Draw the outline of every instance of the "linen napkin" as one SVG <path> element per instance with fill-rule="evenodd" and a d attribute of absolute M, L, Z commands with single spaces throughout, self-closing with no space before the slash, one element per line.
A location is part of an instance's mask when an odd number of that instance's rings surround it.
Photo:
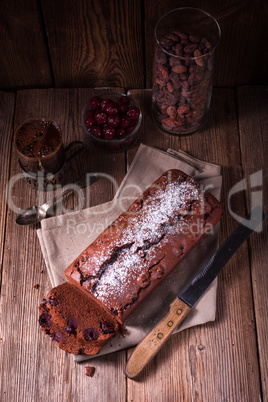
<path fill-rule="evenodd" d="M 118 215 L 128 208 L 138 196 L 168 169 L 179 169 L 193 177 L 219 200 L 220 198 L 222 179 L 220 166 L 199 160 L 181 151 L 169 149 L 166 152 L 141 144 L 127 173 L 117 191 L 113 201 L 72 213 L 68 213 L 60 216 L 52 217 L 42 221 L 41 228 L 37 232 L 52 287 L 56 286 L 66 281 L 64 271 L 73 260 L 98 236 L 101 231 L 116 219 Z M 91 358 L 134 346 L 140 342 L 144 337 L 168 311 L 169 305 L 173 300 L 198 272 L 218 247 L 218 239 L 219 223 L 173 271 L 162 283 L 131 316 L 126 322 L 127 334 L 124 336 L 118 335 L 102 349 L 98 355 L 92 356 L 74 356 L 75 361 L 81 361 Z M 217 279 L 215 280 L 179 328 L 180 331 L 186 328 L 215 320 Z"/>

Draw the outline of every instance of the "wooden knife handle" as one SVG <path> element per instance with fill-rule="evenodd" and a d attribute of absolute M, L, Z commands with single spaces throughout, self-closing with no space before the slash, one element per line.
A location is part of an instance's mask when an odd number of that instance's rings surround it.
<path fill-rule="evenodd" d="M 126 366 L 125 373 L 129 378 L 133 378 L 137 376 L 141 371 L 151 360 L 157 353 L 164 344 L 169 338 L 173 332 L 184 319 L 187 315 L 191 309 L 188 305 L 178 298 L 176 298 L 170 305 L 170 310 L 166 315 L 146 336 L 136 347 L 133 353 L 129 359 Z"/>

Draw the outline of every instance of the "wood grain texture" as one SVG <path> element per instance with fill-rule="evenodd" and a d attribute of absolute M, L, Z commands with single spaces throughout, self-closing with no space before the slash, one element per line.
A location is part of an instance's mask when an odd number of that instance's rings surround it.
<path fill-rule="evenodd" d="M 1 2 L 0 25 L 0 32 L 1 54 L 0 59 L 1 63 L 0 76 L 0 88 L 7 88 L 11 89 L 35 87 L 49 87 L 53 85 L 53 79 L 45 39 L 40 12 L 37 1 L 33 0 L 12 0 Z"/>
<path fill-rule="evenodd" d="M 143 52 L 141 10 L 141 0 L 132 1 L 118 0 L 103 1 L 93 0 L 88 1 L 84 0 L 79 2 L 72 0 L 65 4 L 51 0 L 44 0 L 42 5 L 54 75 L 56 87 L 85 87 L 106 86 L 143 87 L 144 82 L 143 69 Z"/>
<path fill-rule="evenodd" d="M 254 310 L 256 318 L 256 330 L 259 350 L 261 378 L 263 393 L 263 400 L 267 400 L 268 390 L 267 377 L 268 379 L 268 366 L 267 362 L 268 350 L 268 340 L 267 336 L 268 320 L 267 316 L 268 306 L 268 296 L 267 292 L 268 286 L 267 268 L 268 252 L 268 225 L 267 221 L 268 211 L 268 167 L 267 163 L 268 145 L 267 131 L 268 123 L 267 109 L 268 105 L 268 87 L 243 87 L 237 90 L 239 127 L 241 146 L 242 164 L 247 187 L 246 195 L 247 205 L 247 209 L 250 211 L 254 205 L 255 199 L 262 203 L 266 214 L 266 220 L 262 228 L 261 233 L 255 233 L 249 240 L 250 249 L 249 251 L 251 266 L 254 301 Z M 254 174 L 256 178 L 253 180 Z"/>
<path fill-rule="evenodd" d="M 214 86 L 232 87 L 237 85 L 250 84 L 267 84 L 267 74 L 268 58 L 264 56 L 266 43 L 268 35 L 267 19 L 268 13 L 267 3 L 262 0 L 258 0 L 253 3 L 249 0 L 244 0 L 237 2 L 230 0 L 223 2 L 212 2 L 208 0 L 186 0 L 178 2 L 174 0 L 161 1 L 155 2 L 152 8 L 152 0 L 145 0 L 145 43 L 146 65 L 146 88 L 152 88 L 152 68 L 154 36 L 154 28 L 159 18 L 167 12 L 178 7 L 192 7 L 199 8 L 211 14 L 218 22 L 221 28 L 221 40 L 216 55 Z"/>
<path fill-rule="evenodd" d="M 79 364 L 74 363 L 71 356 L 61 350 L 39 330 L 37 321 L 38 315 L 37 307 L 51 287 L 34 227 L 20 227 L 14 224 L 15 213 L 10 208 L 1 228 L 6 237 L 3 247 L 2 282 L 0 312 L 0 402 L 21 401 L 107 401 L 163 402 L 198 401 L 252 401 L 267 400 L 267 318 L 265 313 L 267 309 L 267 228 L 260 235 L 255 234 L 240 249 L 221 273 L 218 283 L 217 314 L 215 322 L 185 330 L 172 336 L 163 348 L 136 381 L 126 379 L 124 372 L 127 356 L 131 355 L 131 350 L 118 352 Z M 169 147 L 183 150 L 201 159 L 222 165 L 223 178 L 222 201 L 225 213 L 221 223 L 221 241 L 228 236 L 237 224 L 231 213 L 235 212 L 243 217 L 250 208 L 251 188 L 233 194 L 228 210 L 228 195 L 231 188 L 245 178 L 248 186 L 250 175 L 258 169 L 263 171 L 263 191 L 265 209 L 267 197 L 267 129 L 267 88 L 238 88 L 237 95 L 233 89 L 214 89 L 208 122 L 200 131 L 190 136 L 178 137 L 163 133 L 152 121 L 150 115 L 150 90 L 131 90 L 131 95 L 142 108 L 144 118 L 141 127 L 141 137 L 137 145 L 125 154 L 105 154 L 95 149 L 88 143 L 84 154 L 71 162 L 68 180 L 75 178 L 83 171 L 98 169 L 113 175 L 119 184 L 134 156 L 140 142 L 165 150 Z M 62 127 L 65 145 L 75 139 L 84 139 L 80 116 L 84 104 L 93 93 L 92 89 L 20 90 L 16 98 L 15 115 L 13 127 L 14 96 L 0 94 L 0 104 L 5 112 L 0 121 L 5 134 L 1 136 L 2 173 L 6 175 L 9 170 L 5 163 L 8 158 L 14 127 L 29 116 L 44 115 L 54 118 Z M 37 193 L 21 180 L 14 186 L 11 194 L 14 205 L 24 208 L 37 202 Z M 92 204 L 106 201 L 114 195 L 113 185 L 101 181 L 93 185 L 90 200 Z M 15 150 L 11 151 L 10 178 L 19 172 Z M 85 375 L 85 365 L 96 366 L 95 376 L 91 379 Z M 71 196 L 66 205 L 72 208 L 73 200 Z M 32 288 L 35 283 L 41 286 L 37 289 Z"/>
<path fill-rule="evenodd" d="M 247 246 L 245 243 L 237 254 L 231 260 L 220 275 L 219 280 L 216 321 L 175 334 L 171 338 L 165 346 L 139 376 L 136 381 L 128 380 L 128 399 L 138 401 L 170 401 L 197 400 L 215 401 L 215 394 L 220 401 L 231 400 L 259 400 L 260 393 L 259 374 L 253 304 L 250 275 L 250 269 Z M 221 223 L 221 242 L 229 235 L 237 224 L 228 211 L 228 191 L 243 178 L 239 145 L 238 123 L 235 111 L 235 94 L 233 90 L 225 89 L 215 89 L 213 95 L 208 123 L 201 130 L 191 136 L 179 137 L 167 135 L 154 125 L 149 114 L 145 113 L 142 136 L 142 142 L 165 149 L 169 147 L 183 150 L 198 158 L 221 165 L 223 177 L 222 200 L 225 215 Z M 150 113 L 150 91 L 130 91 L 133 97 Z M 243 194 L 239 193 L 231 202 L 232 209 L 243 216 L 245 212 L 245 202 Z M 132 160 L 135 150 L 128 151 L 128 162 Z"/>
<path fill-rule="evenodd" d="M 6 226 L 5 225 L 7 212 L 8 214 L 6 203 L 6 187 L 8 182 L 9 174 L 12 141 L 10 135 L 13 131 L 13 122 L 15 106 L 15 94 L 11 93 L 4 92 L 0 92 L 0 170 L 1 174 L 0 187 L 0 203 L 1 207 L 0 212 L 0 220 L 1 224 L 0 231 L 0 245 L 1 243 L 0 254 L 1 267 L 0 272 L 0 294 L 1 292 L 2 264 L 4 243 L 5 239 Z"/>
<path fill-rule="evenodd" d="M 214 85 L 230 87 L 245 84 L 267 84 L 267 74 L 268 58 L 266 50 L 266 43 L 268 35 L 267 19 L 268 13 L 267 2 L 259 0 L 253 2 L 249 0 L 218 2 L 207 0 L 184 0 L 179 3 L 174 0 L 161 1 L 145 0 L 88 0 L 75 1 L 32 0 L 20 1 L 1 1 L 0 28 L 0 40 L 1 46 L 0 61 L 1 65 L 0 78 L 0 88 L 16 89 L 20 88 L 122 86 L 127 89 L 140 88 L 152 88 L 152 65 L 154 45 L 154 27 L 159 18 L 168 11 L 178 7 L 189 6 L 202 9 L 212 14 L 218 21 L 221 27 L 222 37 L 217 53 Z"/>
<path fill-rule="evenodd" d="M 47 337 L 40 331 L 38 323 L 38 306 L 51 287 L 36 233 L 35 227 L 16 226 L 15 221 L 16 213 L 9 211 L 6 226 L 6 238 L 4 250 L 1 302 L 0 369 L 1 374 L 0 401 L 10 401 L 21 400 L 30 401 L 89 400 L 112 400 L 125 401 L 125 378 L 124 374 L 125 352 L 92 360 L 90 363 L 96 367 L 94 378 L 90 379 L 85 374 L 85 363 L 79 365 L 74 363 L 71 356 L 61 350 Z M 78 97 L 78 90 L 32 90 L 18 92 L 16 105 L 15 126 L 28 117 L 35 115 L 44 115 L 55 119 L 61 125 L 65 144 L 74 139 L 83 139 L 83 134 L 80 119 L 82 108 L 86 99 L 93 94 L 91 90 L 81 92 Z M 114 155 L 90 152 L 87 156 L 91 167 L 95 162 L 100 169 L 98 161 L 100 157 L 102 171 L 107 172 L 121 181 L 125 173 L 125 160 L 124 155 L 120 155 L 115 159 Z M 35 190 L 29 188 L 25 182 L 21 180 L 14 186 L 12 193 L 12 199 L 15 205 L 25 208 L 36 204 L 37 194 Z M 113 196 L 114 190 L 111 184 L 97 182 L 100 193 L 92 192 L 91 197 L 92 202 L 100 202 Z M 10 176 L 12 177 L 19 171 L 15 152 L 13 148 Z M 75 174 L 83 162 L 82 157 L 71 168 Z M 13 134 L 11 130 L 6 133 L 9 144 Z M 103 378 L 109 378 L 107 385 L 103 388 Z M 32 288 L 35 283 L 41 286 L 37 289 Z M 101 191 L 101 186 L 106 188 L 105 192 Z M 68 205 L 73 204 L 70 199 Z"/>

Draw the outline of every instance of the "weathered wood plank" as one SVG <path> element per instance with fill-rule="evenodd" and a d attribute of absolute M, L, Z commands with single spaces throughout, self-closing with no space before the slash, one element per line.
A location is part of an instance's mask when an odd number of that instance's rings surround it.
<path fill-rule="evenodd" d="M 250 279 L 250 271 L 247 244 L 244 244 L 239 251 L 228 264 L 219 278 L 216 322 L 193 328 L 172 336 L 166 345 L 138 378 L 137 381 L 128 380 L 128 399 L 138 401 L 166 401 L 203 400 L 207 401 L 224 400 L 259 400 L 260 393 L 258 357 L 254 326 L 254 315 Z M 131 91 L 132 96 L 140 103 L 147 112 L 144 116 L 142 142 L 165 149 L 169 146 L 175 149 L 181 149 L 201 159 L 222 165 L 223 182 L 222 201 L 225 213 L 221 226 L 221 241 L 228 236 L 236 224 L 228 209 L 228 191 L 242 179 L 242 175 L 234 91 L 226 89 L 218 89 L 214 91 L 209 121 L 200 131 L 190 136 L 180 137 L 171 136 L 154 127 L 148 112 L 150 112 L 150 92 Z M 235 196 L 231 204 L 232 210 L 242 215 L 245 213 L 245 203 L 242 193 Z M 132 160 L 135 150 L 128 151 L 129 162 Z"/>
<path fill-rule="evenodd" d="M 78 1 L 70 0 L 66 6 L 62 2 L 42 1 L 42 6 L 46 28 L 56 87 L 87 87 L 104 86 L 143 87 L 144 80 L 143 71 L 143 52 L 141 10 L 141 0 L 130 1 L 116 0 L 101 2 L 93 0 L 89 1 Z"/>
<path fill-rule="evenodd" d="M 125 360 L 125 352 L 120 352 L 111 356 L 97 358 L 88 363 L 75 364 L 71 356 L 59 349 L 51 340 L 40 331 L 38 323 L 38 306 L 51 287 L 49 281 L 40 247 L 34 227 L 22 227 L 15 224 L 16 213 L 9 211 L 6 227 L 6 241 L 4 247 L 1 306 L 1 351 L 0 366 L 1 378 L 0 397 L 1 401 L 27 400 L 40 401 L 77 400 L 81 401 L 94 400 L 112 400 L 125 401 L 125 378 L 123 372 Z M 16 105 L 15 126 L 28 117 L 35 115 L 44 115 L 55 119 L 61 125 L 65 144 L 74 139 L 83 139 L 82 127 L 80 121 L 81 111 L 87 98 L 92 94 L 92 90 L 34 90 L 18 92 Z M 125 157 L 122 153 L 115 159 L 114 155 L 92 152 L 89 147 L 89 153 L 80 158 L 72 168 L 77 173 L 84 161 L 89 160 L 89 166 L 96 166 L 103 172 L 108 172 L 121 181 L 125 173 Z M 25 182 L 21 180 L 14 187 L 12 195 L 14 204 L 23 208 L 36 204 L 37 194 L 35 190 L 31 190 Z M 114 190 L 110 183 L 105 183 L 106 192 L 92 192 L 92 203 L 105 201 L 113 196 Z M 14 176 L 18 171 L 17 159 L 13 148 L 10 176 Z M 87 364 L 96 366 L 96 373 L 93 378 L 86 377 L 84 368 Z M 32 288 L 37 282 L 41 286 L 37 289 Z M 104 185 L 101 181 L 95 184 L 100 187 Z M 103 387 L 103 378 L 109 379 Z M 72 204 L 71 199 L 68 204 Z"/>
<path fill-rule="evenodd" d="M 6 188 L 8 181 L 11 155 L 10 154 L 12 143 L 13 122 L 15 106 L 15 94 L 11 93 L 4 92 L 0 92 L 0 170 L 1 174 L 0 189 L 0 203 L 1 207 L 0 212 L 0 220 L 1 224 L 0 231 L 0 245 L 1 243 L 0 254 L 1 267 L 0 272 L 0 291 L 1 289 L 2 261 L 6 227 L 5 225 L 6 221 L 7 208 L 6 205 Z"/>
<path fill-rule="evenodd" d="M 34 228 L 16 226 L 14 222 L 15 213 L 8 210 L 4 251 L 0 316 L 0 368 L 1 376 L 0 401 L 25 400 L 42 401 L 49 400 L 102 400 L 169 401 L 196 400 L 259 400 L 261 393 L 253 305 L 255 309 L 263 393 L 263 398 L 267 393 L 265 379 L 267 375 L 266 357 L 267 353 L 267 319 L 261 308 L 267 306 L 267 283 L 264 269 L 267 252 L 267 230 L 249 240 L 250 249 L 245 243 L 225 269 L 219 279 L 216 321 L 175 334 L 136 381 L 126 380 L 123 373 L 126 355 L 125 351 L 94 359 L 88 363 L 75 364 L 70 356 L 59 349 L 39 330 L 37 322 L 37 306 L 50 288 L 43 259 Z M 263 181 L 267 180 L 266 164 L 267 142 L 265 135 L 267 124 L 266 108 L 267 92 L 257 88 L 253 89 L 242 88 L 238 90 L 239 123 L 237 119 L 234 91 L 227 89 L 214 89 L 209 122 L 197 133 L 183 138 L 166 135 L 154 125 L 150 117 L 150 91 L 132 91 L 132 95 L 143 108 L 144 118 L 141 129 L 141 141 L 161 149 L 179 148 L 199 158 L 223 165 L 223 191 L 222 202 L 226 213 L 221 223 L 221 241 L 229 234 L 236 224 L 232 216 L 233 211 L 242 216 L 250 206 L 250 190 L 234 194 L 228 211 L 228 193 L 233 186 L 259 169 L 264 171 Z M 92 93 L 91 89 L 73 90 L 57 90 L 19 91 L 17 99 L 14 127 L 26 118 L 35 115 L 46 115 L 58 121 L 62 128 L 65 144 L 74 139 L 84 139 L 80 118 L 82 108 Z M 77 177 L 79 172 L 98 169 L 112 175 L 120 183 L 125 172 L 125 155 L 97 152 L 88 144 L 86 153 L 73 161 L 70 178 Z M 21 180 L 15 186 L 12 194 L 14 203 L 24 208 L 36 202 L 37 192 L 31 189 Z M 98 203 L 110 199 L 114 192 L 113 188 L 98 182 L 91 194 L 91 203 Z M 19 172 L 16 155 L 13 148 L 11 161 L 10 178 Z M 96 366 L 96 375 L 92 378 L 86 377 L 84 368 L 87 364 Z M 139 144 L 128 152 L 127 162 L 130 163 Z M 10 147 L 13 130 L 9 122 L 9 137 L 5 140 Z M 40 289 L 32 289 L 35 283 L 40 283 Z M 254 305 L 252 298 L 251 274 L 254 293 Z M 264 186 L 264 197 L 267 197 L 267 190 Z M 67 206 L 73 206 L 71 197 Z"/>
<path fill-rule="evenodd" d="M 237 2 L 230 0 L 226 2 L 211 2 L 207 0 L 177 2 L 172 0 L 166 2 L 109 0 L 100 2 L 96 0 L 86 1 L 68 1 L 68 6 L 62 1 L 47 1 L 37 2 L 33 0 L 21 1 L 12 0 L 1 4 L 0 28 L 1 54 L 0 88 L 59 87 L 83 87 L 108 85 L 135 88 L 151 87 L 152 75 L 152 61 L 154 45 L 154 27 L 158 19 L 169 10 L 184 6 L 198 7 L 212 14 L 220 23 L 222 35 L 217 57 L 215 80 L 215 86 L 231 86 L 245 84 L 267 84 L 267 52 L 264 51 L 267 31 L 265 2 L 258 0 L 253 3 L 248 0 Z"/>
<path fill-rule="evenodd" d="M 247 187 L 246 195 L 247 205 L 247 209 L 250 211 L 256 202 L 262 203 L 267 217 L 268 213 L 268 190 L 267 186 L 268 180 L 268 167 L 267 163 L 268 145 L 267 131 L 268 123 L 267 107 L 268 107 L 268 87 L 242 87 L 237 89 L 237 94 L 239 125 L 241 148 L 242 164 Z M 250 249 L 249 249 L 252 277 L 252 283 L 254 299 L 254 310 L 256 318 L 256 331 L 258 343 L 261 378 L 263 400 L 267 400 L 268 390 L 267 380 L 268 376 L 268 367 L 267 363 L 268 349 L 268 341 L 267 337 L 268 321 L 267 315 L 268 305 L 268 296 L 267 292 L 268 286 L 267 269 L 268 251 L 267 247 L 268 241 L 268 225 L 266 220 L 263 225 L 261 233 L 256 233 L 252 235 L 249 241 Z"/>
<path fill-rule="evenodd" d="M 53 86 L 53 80 L 50 66 L 49 57 L 46 46 L 45 37 L 42 24 L 42 18 L 37 2 L 34 0 L 21 1 L 15 0 L 1 2 L 0 27 L 0 33 L 1 53 L 0 58 L 1 62 L 0 77 L 0 88 L 11 88 L 48 87 Z"/>

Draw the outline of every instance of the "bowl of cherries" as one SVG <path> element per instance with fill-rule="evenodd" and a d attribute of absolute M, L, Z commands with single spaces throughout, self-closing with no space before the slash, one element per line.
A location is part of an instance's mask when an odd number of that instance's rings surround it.
<path fill-rule="evenodd" d="M 138 132 L 142 118 L 142 114 L 140 109 L 133 99 L 121 93 L 113 93 L 109 92 L 91 97 L 82 112 L 82 124 L 90 140 L 95 144 L 107 150 L 116 151 L 125 150 L 134 144 L 138 137 Z"/>

